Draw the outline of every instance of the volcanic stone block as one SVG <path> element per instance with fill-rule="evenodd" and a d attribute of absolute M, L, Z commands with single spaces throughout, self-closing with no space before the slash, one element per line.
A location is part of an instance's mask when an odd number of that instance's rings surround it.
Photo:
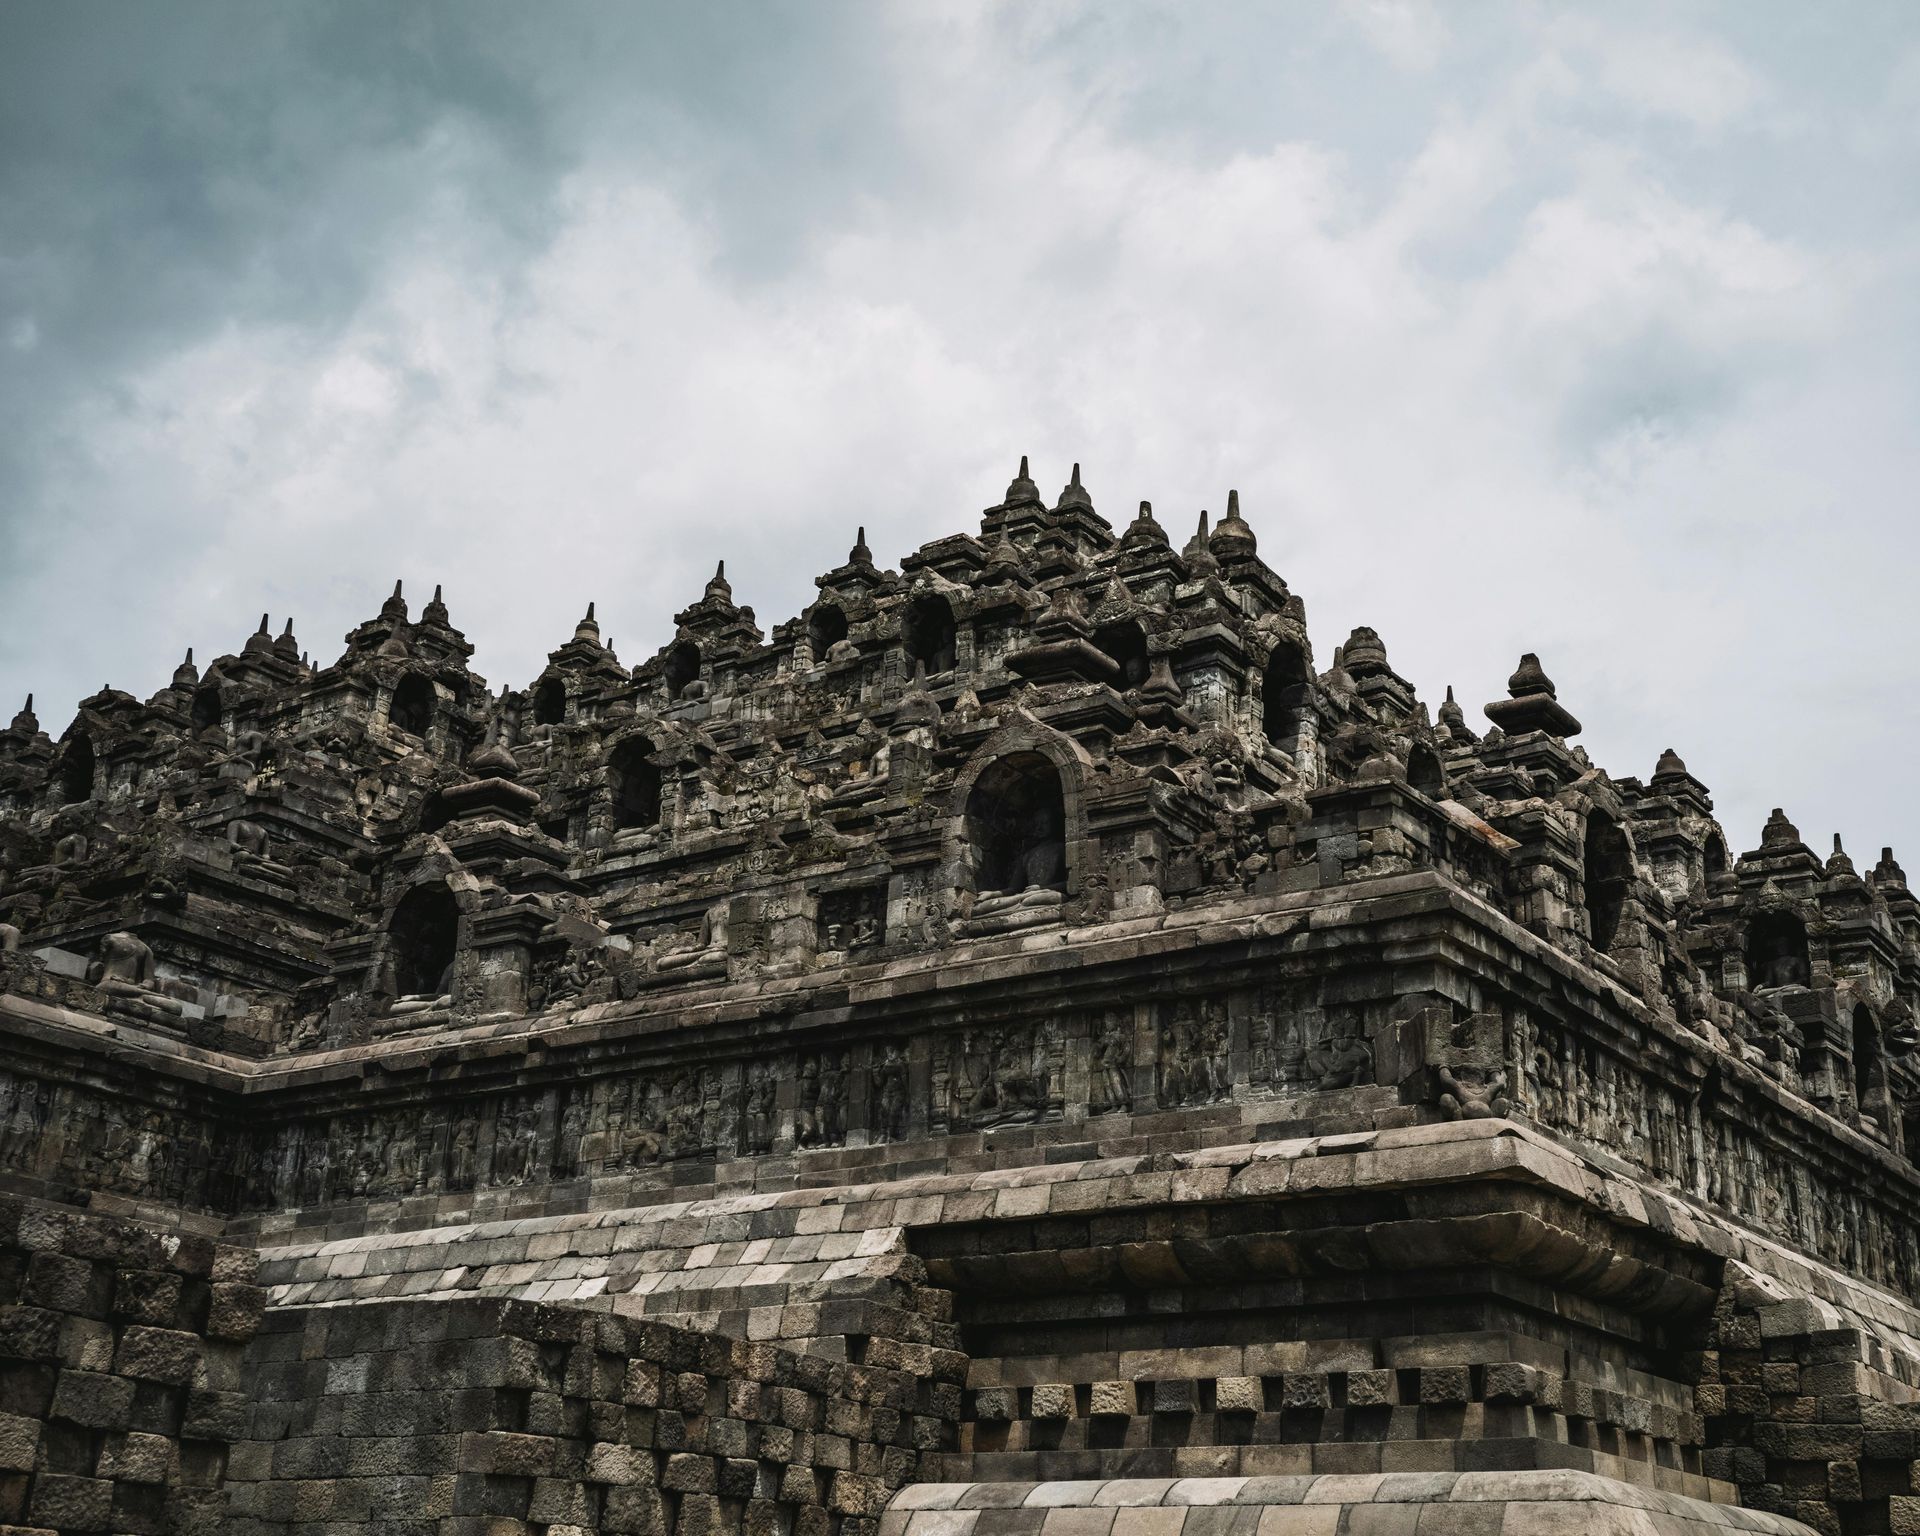
<path fill-rule="evenodd" d="M 1463 1404 L 1470 1400 L 1471 1375 L 1469 1366 L 1457 1366 L 1422 1367 L 1419 1372 L 1420 1402 L 1429 1405 L 1450 1405 Z"/>
<path fill-rule="evenodd" d="M 683 1452 L 669 1456 L 661 1475 L 661 1486 L 675 1491 L 707 1493 L 714 1491 L 717 1481 L 714 1459 L 706 1456 Z"/>
<path fill-rule="evenodd" d="M 590 1447 L 583 1476 L 587 1482 L 622 1485 L 654 1481 L 656 1473 L 653 1453 L 636 1447 L 600 1442 Z"/>
<path fill-rule="evenodd" d="M 1095 1381 L 1091 1386 L 1089 1412 L 1092 1417 L 1133 1416 L 1138 1410 L 1137 1384 L 1130 1380 Z"/>
<path fill-rule="evenodd" d="M 977 1422 L 1000 1423 L 1008 1422 L 1018 1417 L 1017 1392 L 1010 1388 L 986 1388 L 976 1391 L 974 1399 L 974 1417 Z"/>
<path fill-rule="evenodd" d="M 172 1271 L 144 1269 L 122 1269 L 116 1273 L 111 1311 L 114 1316 L 134 1323 L 163 1327 L 175 1324 L 184 1284 L 183 1277 Z"/>
<path fill-rule="evenodd" d="M 13 1305 L 0 1307 L 0 1358 L 53 1361 L 59 1358 L 63 1318 L 59 1313 L 38 1307 Z"/>
<path fill-rule="evenodd" d="M 217 1282 L 211 1286 L 206 1332 L 213 1339 L 243 1342 L 252 1338 L 258 1330 L 264 1315 L 267 1297 L 264 1291 L 254 1286 L 236 1282 Z"/>
<path fill-rule="evenodd" d="M 180 1433 L 199 1438 L 232 1442 L 242 1439 L 246 1434 L 249 1399 L 246 1393 L 234 1391 L 218 1391 L 196 1388 L 187 1392 Z"/>
<path fill-rule="evenodd" d="M 105 1312 L 100 1293 L 103 1287 L 96 1284 L 94 1266 L 86 1260 L 49 1252 L 39 1252 L 32 1255 L 20 1294 L 25 1303 L 63 1313 L 87 1316 L 103 1316 Z"/>
<path fill-rule="evenodd" d="M 31 1472 L 34 1468 L 43 1426 L 38 1421 L 16 1414 L 0 1413 L 0 1472 Z"/>
<path fill-rule="evenodd" d="M 137 1383 L 126 1378 L 81 1371 L 63 1370 L 59 1374 L 50 1411 L 51 1417 L 99 1429 L 125 1429 L 131 1424 Z"/>
<path fill-rule="evenodd" d="M 116 1357 L 116 1371 L 125 1376 L 177 1386 L 191 1386 L 200 1363 L 203 1345 L 199 1337 L 184 1331 L 131 1325 L 122 1333 Z"/>
<path fill-rule="evenodd" d="M 603 1530 L 625 1536 L 668 1536 L 671 1520 L 665 1501 L 658 1488 L 649 1483 L 608 1488 L 600 1525 Z"/>
<path fill-rule="evenodd" d="M 99 1477 L 134 1483 L 164 1483 L 175 1466 L 177 1455 L 174 1443 L 164 1437 L 135 1432 L 110 1437 L 102 1452 L 97 1469 Z"/>
<path fill-rule="evenodd" d="M 636 1359 L 628 1362 L 624 1376 L 622 1394 L 624 1401 L 631 1405 L 643 1407 L 658 1407 L 660 1400 L 660 1373 L 658 1365 L 650 1361 Z"/>
<path fill-rule="evenodd" d="M 1535 1400 L 1537 1372 L 1532 1368 L 1516 1362 L 1496 1362 L 1485 1366 L 1485 1399 L 1489 1402 L 1531 1402 Z"/>
<path fill-rule="evenodd" d="M 1248 1414 L 1259 1412 L 1264 1404 L 1263 1384 L 1260 1378 L 1251 1376 L 1223 1376 L 1215 1380 L 1215 1409 L 1221 1413 Z"/>
<path fill-rule="evenodd" d="M 597 1502 L 589 1488 L 584 1484 L 559 1478 L 539 1478 L 534 1481 L 527 1517 L 537 1523 L 591 1527 L 598 1523 Z"/>
<path fill-rule="evenodd" d="M 828 1507 L 836 1513 L 853 1516 L 878 1516 L 887 1503 L 887 1491 L 878 1479 L 843 1471 L 835 1474 L 828 1495 Z"/>
<path fill-rule="evenodd" d="M 111 1324 L 105 1321 L 70 1315 L 62 1325 L 60 1353 L 61 1363 L 70 1368 L 108 1373 L 112 1369 L 116 1345 L 114 1330 Z"/>
<path fill-rule="evenodd" d="M 1033 1386 L 1031 1393 L 1031 1417 L 1036 1420 L 1069 1420 L 1075 1417 L 1075 1389 L 1069 1384 L 1052 1383 Z"/>
<path fill-rule="evenodd" d="M 1324 1410 L 1331 1407 L 1331 1396 L 1328 1378 L 1320 1373 L 1286 1372 L 1282 1379 L 1282 1407 L 1291 1410 Z"/>
<path fill-rule="evenodd" d="M 1390 1406 L 1397 1402 L 1397 1375 L 1392 1369 L 1365 1369 L 1347 1372 L 1347 1403 L 1350 1408 Z"/>
<path fill-rule="evenodd" d="M 62 1532 L 107 1530 L 112 1528 L 113 1483 L 105 1479 L 47 1473 L 42 1473 L 34 1479 L 30 1512 L 34 1524 L 55 1528 Z"/>

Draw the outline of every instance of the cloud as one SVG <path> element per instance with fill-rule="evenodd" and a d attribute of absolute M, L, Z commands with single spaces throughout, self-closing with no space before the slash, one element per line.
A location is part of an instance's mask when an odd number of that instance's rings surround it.
<path fill-rule="evenodd" d="M 400 35 L 372 10 L 265 31 L 189 6 L 188 34 L 60 117 L 67 140 L 0 173 L 34 189 L 45 218 L 0 242 L 0 315 L 39 338 L 0 390 L 24 427 L 0 453 L 0 687 L 39 691 L 46 720 L 104 680 L 149 692 L 188 643 L 203 657 L 237 647 L 262 608 L 296 615 L 301 640 L 323 660 L 401 575 L 417 601 L 439 581 L 493 683 L 525 683 L 590 599 L 629 663 L 653 653 L 719 558 L 766 628 L 798 611 L 862 523 L 882 559 L 970 523 L 1028 451 L 1046 490 L 1076 461 L 1114 522 L 1145 496 L 1176 529 L 1238 485 L 1267 557 L 1306 597 L 1322 664 L 1354 623 L 1373 624 L 1426 697 L 1494 698 L 1521 649 L 1540 650 L 1603 765 L 1642 775 L 1668 744 L 1718 789 L 1737 846 L 1774 802 L 1867 846 L 1920 834 L 1898 765 L 1916 746 L 1893 701 L 1912 686 L 1911 662 L 1879 638 L 1914 551 L 1900 492 L 1915 481 L 1912 216 L 1847 229 L 1727 190 L 1778 149 L 1750 121 L 1783 103 L 1833 156 L 1832 179 L 1878 185 L 1886 160 L 1852 170 L 1858 111 L 1751 39 L 1690 38 L 1700 97 L 1642 55 L 1672 41 L 1660 12 L 1601 29 L 1568 12 L 1520 28 L 1383 6 L 1272 15 L 1227 7 L 1201 33 L 1154 7 L 1042 8 L 766 9 L 764 28 L 580 7 L 536 27 L 512 12 L 425 12 Z M 129 145 L 159 121 L 162 185 L 124 203 Z M 60 23 L 47 91 L 101 45 Z"/>

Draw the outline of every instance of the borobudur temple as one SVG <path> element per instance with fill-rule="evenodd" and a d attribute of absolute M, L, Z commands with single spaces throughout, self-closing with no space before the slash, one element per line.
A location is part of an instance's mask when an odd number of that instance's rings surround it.
<path fill-rule="evenodd" d="M 1075 473 L 1050 506 L 1025 465 L 980 524 L 883 569 L 860 538 L 805 612 L 764 633 L 718 571 L 654 657 L 623 665 L 588 612 L 526 688 L 491 692 L 439 592 L 415 615 L 400 587 L 324 666 L 272 625 L 145 700 L 103 688 L 56 741 L 27 706 L 0 735 L 0 1531 L 417 1536 L 1505 1536 L 1920 1533 L 1920 1187 L 1908 1148 L 1920 1143 L 1920 908 L 1890 850 L 1869 868 L 1813 851 L 1781 811 L 1737 854 L 1674 751 L 1641 780 L 1597 767 L 1539 660 L 1525 655 L 1479 733 L 1451 695 L 1430 714 L 1369 628 L 1316 661 L 1301 600 L 1263 560 L 1237 505 L 1177 543 L 1145 506 L 1116 535 Z"/>

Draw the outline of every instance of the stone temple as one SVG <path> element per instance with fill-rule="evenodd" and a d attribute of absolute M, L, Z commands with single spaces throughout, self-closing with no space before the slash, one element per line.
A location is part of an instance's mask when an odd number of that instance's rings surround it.
<path fill-rule="evenodd" d="M 882 569 L 860 538 L 805 612 L 764 634 L 718 572 L 654 657 L 623 665 L 588 614 L 525 688 L 490 692 L 438 592 L 415 616 L 399 588 L 324 667 L 270 626 L 146 700 L 104 688 L 54 740 L 28 705 L 0 735 L 0 1532 L 514 1536 L 1580 1536 L 1920 1532 L 1920 1075 L 1920 907 L 1896 861 L 1817 855 L 1780 811 L 1736 854 L 1702 785 L 1670 750 L 1643 780 L 1596 767 L 1539 660 L 1525 655 L 1478 733 L 1451 696 L 1430 714 L 1369 628 L 1317 661 L 1300 599 L 1262 559 L 1238 506 L 1176 543 L 1146 506 L 1116 534 L 1075 474 L 1050 505 L 1025 468 L 978 525 Z"/>

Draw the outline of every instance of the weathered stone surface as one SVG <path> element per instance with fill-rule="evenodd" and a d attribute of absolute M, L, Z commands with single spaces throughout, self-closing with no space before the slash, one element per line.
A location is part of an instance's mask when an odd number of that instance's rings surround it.
<path fill-rule="evenodd" d="M 1479 735 L 1451 699 L 1429 711 L 1368 627 L 1316 661 L 1301 601 L 1264 561 L 1237 505 L 1177 547 L 1148 510 L 1116 532 L 1077 477 L 1049 506 L 1023 469 L 979 526 L 882 569 L 861 540 L 804 613 L 764 633 L 719 572 L 638 667 L 619 662 L 591 613 L 524 689 L 489 690 L 439 594 L 416 615 L 399 590 L 327 666 L 267 630 L 144 701 L 103 689 L 55 739 L 28 709 L 0 737 L 0 1180 L 0 1343 L 0 1521 L 159 1536 L 500 1536 L 541 1526 L 560 1536 L 1523 1536 L 1581 1528 L 1899 1531 L 1912 1521 L 1920 1365 L 1920 1180 L 1908 1151 L 1919 1122 L 1920 909 L 1897 862 L 1816 856 L 1781 812 L 1736 859 L 1704 788 L 1670 752 L 1642 780 L 1595 765 L 1538 658 L 1526 655 Z"/>

